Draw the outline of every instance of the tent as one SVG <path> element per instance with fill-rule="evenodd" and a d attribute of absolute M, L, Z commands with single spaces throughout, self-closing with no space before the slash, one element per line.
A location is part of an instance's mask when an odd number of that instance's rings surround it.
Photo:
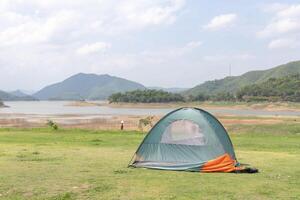
<path fill-rule="evenodd" d="M 181 108 L 171 112 L 162 118 L 148 133 L 138 148 L 128 166 L 156 169 L 205 172 L 232 172 L 238 170 L 240 165 L 236 158 L 232 143 L 227 132 L 220 122 L 211 114 L 201 109 L 195 108 Z"/>

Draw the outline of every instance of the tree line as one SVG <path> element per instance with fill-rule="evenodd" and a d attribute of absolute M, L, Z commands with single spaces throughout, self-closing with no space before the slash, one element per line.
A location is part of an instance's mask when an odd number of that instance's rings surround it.
<path fill-rule="evenodd" d="M 300 102 L 300 74 L 294 74 L 296 75 L 291 75 L 279 78 L 271 78 L 264 82 L 258 84 L 254 84 L 243 87 L 238 91 L 236 93 L 222 92 L 215 95 L 198 94 L 194 96 L 189 97 L 189 100 L 194 101 L 204 101 L 208 100 L 215 101 L 245 101 L 249 102 L 258 101 L 271 101 L 269 102 L 283 101 Z"/>
<path fill-rule="evenodd" d="M 184 101 L 184 97 L 180 94 L 173 93 L 167 92 L 160 90 L 133 90 L 135 91 L 131 91 L 123 93 L 116 93 L 111 95 L 108 99 L 110 103 L 114 102 L 115 103 L 121 102 L 138 103 L 157 103 L 164 102 L 162 103 L 171 102 L 182 102 Z"/>
<path fill-rule="evenodd" d="M 172 93 L 160 90 L 138 90 L 122 93 L 116 93 L 111 95 L 108 99 L 110 103 L 126 102 L 133 103 L 155 103 L 178 102 L 208 101 L 269 101 L 273 102 L 278 101 L 283 101 L 300 102 L 300 74 L 296 74 L 280 78 L 272 78 L 262 83 L 249 85 L 242 88 L 236 93 L 222 92 L 215 94 L 211 95 L 202 93 L 188 96 L 188 97 L 178 93 Z"/>
<path fill-rule="evenodd" d="M 300 74 L 294 74 L 296 75 L 292 75 L 280 78 L 271 78 L 269 79 L 265 82 L 259 84 L 255 84 L 243 87 L 240 91 L 237 92 L 236 97 L 238 100 L 253 101 L 285 101 L 300 102 Z"/>

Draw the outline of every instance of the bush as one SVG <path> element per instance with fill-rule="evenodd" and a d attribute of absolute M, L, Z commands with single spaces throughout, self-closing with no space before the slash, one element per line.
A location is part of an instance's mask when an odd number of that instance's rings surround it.
<path fill-rule="evenodd" d="M 117 103 L 121 102 L 130 103 L 159 103 L 178 102 L 182 102 L 184 101 L 184 97 L 182 95 L 163 91 L 161 90 L 136 90 L 132 91 L 123 93 L 116 93 L 111 95 L 108 99 L 110 103 Z"/>
<path fill-rule="evenodd" d="M 145 127 L 149 125 L 152 129 L 153 125 L 153 122 L 154 116 L 149 116 L 145 118 L 139 120 L 139 124 L 138 126 L 141 131 L 143 131 L 143 127 Z"/>
<path fill-rule="evenodd" d="M 188 101 L 204 101 L 209 100 L 210 97 L 207 95 L 201 93 L 199 94 L 198 94 L 194 96 L 195 95 L 190 95 L 188 99 L 190 100 Z"/>
<path fill-rule="evenodd" d="M 58 129 L 58 125 L 54 122 L 52 120 L 48 120 L 47 123 L 48 127 L 52 128 L 53 130 L 57 130 Z"/>
<path fill-rule="evenodd" d="M 241 90 L 237 92 L 237 97 L 239 100 L 252 101 L 268 101 L 272 102 L 277 101 L 285 101 L 300 102 L 300 75 L 298 74 L 294 74 L 296 75 L 292 75 L 280 78 L 271 78 L 263 83 L 250 85 L 242 88 Z"/>

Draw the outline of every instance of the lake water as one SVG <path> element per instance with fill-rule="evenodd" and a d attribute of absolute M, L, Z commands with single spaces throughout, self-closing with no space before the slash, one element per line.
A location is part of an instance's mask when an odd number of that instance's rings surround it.
<path fill-rule="evenodd" d="M 143 109 L 136 108 L 138 109 L 132 108 L 114 108 L 106 106 L 82 106 L 84 107 L 76 106 L 66 106 L 69 104 L 74 102 L 68 101 L 11 101 L 3 103 L 9 107 L 5 108 L 0 108 L 0 113 L 15 114 L 26 114 L 49 115 L 158 115 L 167 113 L 173 109 Z M 98 103 L 104 103 L 102 102 L 95 102 Z"/>
<path fill-rule="evenodd" d="M 163 115 L 175 109 L 173 108 L 116 108 L 105 106 L 88 106 L 84 107 L 70 106 L 65 106 L 72 102 L 65 101 L 12 101 L 10 102 L 3 102 L 10 107 L 6 108 L 0 108 L 0 114 L 23 114 L 46 115 L 64 115 L 68 114 L 79 115 Z M 300 111 L 271 111 L 248 109 L 205 109 L 209 112 L 216 114 L 222 114 L 250 116 L 300 116 Z"/>

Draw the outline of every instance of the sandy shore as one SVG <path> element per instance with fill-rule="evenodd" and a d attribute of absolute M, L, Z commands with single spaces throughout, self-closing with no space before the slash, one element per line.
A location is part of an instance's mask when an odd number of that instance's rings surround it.
<path fill-rule="evenodd" d="M 148 116 L 136 115 L 119 115 L 121 116 L 115 115 L 43 115 L 21 114 L 0 114 L 0 128 L 7 127 L 27 128 L 40 127 L 46 127 L 49 119 L 59 125 L 59 127 L 70 128 L 94 129 L 105 130 L 116 130 L 120 129 L 121 121 L 123 121 L 126 123 L 124 125 L 126 130 L 140 130 L 139 125 L 139 120 L 147 117 Z M 154 116 L 153 122 L 158 121 L 162 116 Z M 145 131 L 151 127 L 144 127 Z"/>
<path fill-rule="evenodd" d="M 291 122 L 296 123 L 300 123 L 300 116 L 294 113 L 293 111 L 300 111 L 300 104 L 286 103 L 262 103 L 258 104 L 236 103 L 232 102 L 228 103 L 224 102 L 205 102 L 166 104 L 159 103 L 143 104 L 132 104 L 126 103 L 114 104 L 110 104 L 107 102 L 99 102 L 78 101 L 74 102 L 68 102 L 63 106 L 88 107 L 103 106 L 117 108 L 137 108 L 141 109 L 146 108 L 167 108 L 174 109 L 180 107 L 199 107 L 203 109 L 217 109 L 213 112 L 221 122 L 227 127 L 236 125 L 259 124 L 271 124 Z M 110 114 L 58 114 L 54 115 L 48 114 L 43 115 L 41 114 L 10 114 L 0 113 L 0 127 L 18 127 L 22 128 L 35 127 L 46 127 L 47 121 L 52 120 L 60 126 L 58 127 L 71 128 L 94 129 L 107 130 L 113 129 L 115 130 L 120 129 L 120 122 L 124 121 L 125 130 L 140 130 L 139 121 L 149 116 L 150 115 L 139 114 L 132 115 Z M 268 113 L 263 113 L 263 115 L 248 115 L 250 116 L 243 115 L 244 110 L 250 111 L 257 110 L 258 112 L 263 111 L 292 111 L 292 112 L 290 116 L 282 116 L 273 114 L 273 116 L 268 116 Z M 152 123 L 155 124 L 163 115 L 155 115 Z M 144 131 L 149 129 L 151 127 L 143 127 Z M 227 113 L 221 113 L 225 110 L 231 110 Z"/>
<path fill-rule="evenodd" d="M 110 103 L 106 102 L 104 103 L 98 103 L 90 104 L 93 105 L 104 106 L 116 108 L 167 108 L 190 107 L 197 107 L 205 109 L 205 108 L 209 109 L 230 109 L 234 110 L 241 109 L 247 109 L 271 111 L 300 111 L 300 103 L 288 103 L 284 102 L 274 103 L 261 103 L 227 102 L 203 102 L 181 103 Z"/>
<path fill-rule="evenodd" d="M 121 116 L 113 115 L 37 115 L 15 114 L 0 114 L 0 127 L 14 127 L 23 128 L 42 127 L 46 127 L 47 121 L 51 120 L 58 124 L 59 127 L 68 128 L 94 129 L 101 130 L 116 130 L 120 129 L 120 122 L 124 120 L 124 128 L 127 130 L 140 130 L 139 123 L 140 119 L 146 118 L 148 116 L 138 115 L 119 115 Z M 294 123 L 300 123 L 300 117 L 254 117 L 248 117 L 225 115 L 217 115 L 216 117 L 220 120 L 225 127 L 228 127 L 236 125 L 263 124 Z M 154 124 L 163 116 L 154 116 L 153 123 Z M 151 127 L 143 127 L 143 131 L 148 131 Z"/>
<path fill-rule="evenodd" d="M 75 102 L 71 102 L 64 105 L 66 106 L 70 106 L 79 107 L 83 107 L 98 106 L 102 106 L 100 105 L 102 104 L 93 102 L 85 101 L 73 101 Z"/>

